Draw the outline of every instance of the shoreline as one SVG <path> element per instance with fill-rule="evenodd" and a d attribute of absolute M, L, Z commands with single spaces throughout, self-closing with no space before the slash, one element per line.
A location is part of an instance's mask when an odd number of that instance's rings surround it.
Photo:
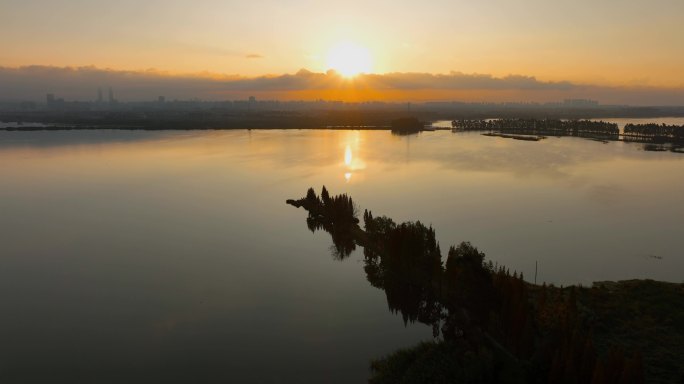
<path fill-rule="evenodd" d="M 485 254 L 468 242 L 450 247 L 445 259 L 431 226 L 427 227 L 419 221 L 398 224 L 386 216 L 375 217 L 370 210 L 363 210 L 363 221 L 356 217 L 360 210 L 349 195 L 330 196 L 324 186 L 319 197 L 311 187 L 303 199 L 287 199 L 286 204 L 307 211 L 306 226 L 313 232 L 320 230 L 330 233 L 333 244 L 331 252 L 335 259 L 343 261 L 358 247 L 363 247 L 365 279 L 374 287 L 385 291 L 390 312 L 401 314 L 405 323 L 419 322 L 432 327 L 434 341 L 400 350 L 371 362 L 371 383 L 413 382 L 414 377 L 422 378 L 419 382 L 464 382 L 475 377 L 487 378 L 481 382 L 499 382 L 505 378 L 509 383 L 559 382 L 572 371 L 580 382 L 604 382 L 596 378 L 627 377 L 633 382 L 670 383 L 684 377 L 679 357 L 684 355 L 684 283 L 664 282 L 647 279 L 594 282 L 590 288 L 579 285 L 560 286 L 532 283 L 524 279 L 523 274 L 485 260 Z"/>

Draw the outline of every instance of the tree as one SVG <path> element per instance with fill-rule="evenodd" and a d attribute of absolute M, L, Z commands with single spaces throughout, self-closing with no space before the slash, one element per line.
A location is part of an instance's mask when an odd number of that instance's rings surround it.
<path fill-rule="evenodd" d="M 328 191 L 324 185 L 322 188 L 321 197 L 323 204 L 328 204 L 330 200 L 329 192 Z"/>

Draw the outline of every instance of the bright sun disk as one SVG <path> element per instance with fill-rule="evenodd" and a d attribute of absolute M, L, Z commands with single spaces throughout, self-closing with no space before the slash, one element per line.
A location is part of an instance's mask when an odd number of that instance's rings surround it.
<path fill-rule="evenodd" d="M 363 47 L 350 42 L 342 42 L 331 48 L 328 54 L 327 61 L 328 68 L 336 71 L 346 77 L 352 77 L 361 73 L 369 73 L 372 69 L 372 59 L 369 51 Z"/>

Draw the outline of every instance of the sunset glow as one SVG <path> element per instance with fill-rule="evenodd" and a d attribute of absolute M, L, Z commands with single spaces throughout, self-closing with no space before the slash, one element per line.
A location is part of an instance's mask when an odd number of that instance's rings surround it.
<path fill-rule="evenodd" d="M 332 69 L 346 77 L 352 77 L 362 73 L 370 73 L 372 70 L 372 59 L 369 51 L 365 48 L 350 42 L 342 42 L 331 48 L 328 54 L 327 61 L 328 69 Z"/>
<path fill-rule="evenodd" d="M 99 88 L 112 86 L 123 101 L 145 101 L 164 95 L 171 99 L 231 100 L 248 98 L 288 100 L 397 101 L 548 102 L 585 97 L 609 104 L 676 105 L 684 104 L 684 49 L 684 27 L 681 21 L 684 5 L 681 0 L 636 1 L 622 7 L 613 2 L 579 1 L 562 3 L 534 0 L 467 3 L 442 1 L 427 3 L 366 2 L 351 0 L 334 4 L 293 1 L 286 3 L 266 0 L 255 6 L 248 3 L 211 2 L 196 6 L 178 0 L 139 2 L 124 0 L 118 2 L 61 0 L 57 14 L 53 2 L 45 0 L 10 1 L 3 5 L 0 18 L 0 72 L 0 101 L 40 101 L 51 91 L 68 100 L 90 100 Z"/>

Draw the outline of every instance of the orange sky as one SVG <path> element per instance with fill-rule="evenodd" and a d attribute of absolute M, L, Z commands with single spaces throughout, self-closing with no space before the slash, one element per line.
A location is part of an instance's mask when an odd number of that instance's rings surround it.
<path fill-rule="evenodd" d="M 371 63 L 363 70 L 372 73 L 402 72 L 444 74 L 455 72 L 503 77 L 511 74 L 533 76 L 542 81 L 560 81 L 605 86 L 684 88 L 684 3 L 680 0 L 624 1 L 606 0 L 599 3 L 587 0 L 558 3 L 540 0 L 495 0 L 477 3 L 463 0 L 438 0 L 406 3 L 386 0 L 331 2 L 262 0 L 246 2 L 207 0 L 193 4 L 179 0 L 121 1 L 35 0 L 3 0 L 0 24 L 0 68 L 39 65 L 63 67 L 93 66 L 113 70 L 156 70 L 176 74 L 212 73 L 253 77 L 294 73 L 303 68 L 321 73 L 335 66 L 329 59 L 333 48 L 347 42 L 367 51 Z M 390 92 L 378 90 L 378 97 L 389 97 Z"/>

